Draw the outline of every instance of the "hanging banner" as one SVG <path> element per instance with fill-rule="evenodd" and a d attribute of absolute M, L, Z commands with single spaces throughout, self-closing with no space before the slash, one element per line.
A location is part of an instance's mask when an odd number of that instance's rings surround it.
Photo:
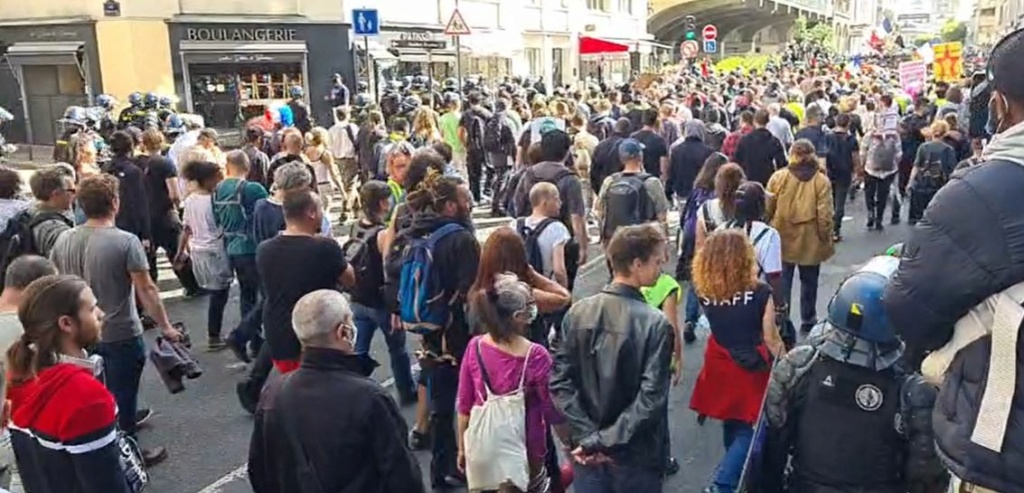
<path fill-rule="evenodd" d="M 904 62 L 899 65 L 899 78 L 902 89 L 909 94 L 919 94 L 923 89 L 927 76 L 927 64 L 923 61 L 912 61 L 910 62 Z"/>
<path fill-rule="evenodd" d="M 933 70 L 936 81 L 955 82 L 962 78 L 963 74 L 962 53 L 962 43 L 958 42 L 953 42 L 949 43 L 944 43 L 933 46 L 934 57 Z"/>

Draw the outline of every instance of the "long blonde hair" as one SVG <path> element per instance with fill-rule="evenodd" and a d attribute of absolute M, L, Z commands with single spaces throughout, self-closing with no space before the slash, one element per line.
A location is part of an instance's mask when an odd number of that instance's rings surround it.
<path fill-rule="evenodd" d="M 412 135 L 417 136 L 422 136 L 431 139 L 440 134 L 433 110 L 425 107 L 419 110 L 414 118 Z"/>

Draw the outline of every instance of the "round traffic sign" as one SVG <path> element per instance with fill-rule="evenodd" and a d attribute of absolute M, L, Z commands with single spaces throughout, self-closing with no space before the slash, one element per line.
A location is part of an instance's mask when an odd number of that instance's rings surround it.
<path fill-rule="evenodd" d="M 702 31 L 703 39 L 707 40 L 711 40 L 716 39 L 718 34 L 716 25 L 711 24 L 707 24 L 709 25 L 705 25 Z"/>
<path fill-rule="evenodd" d="M 685 58 L 693 58 L 698 54 L 699 50 L 699 46 L 697 42 L 693 40 L 686 40 L 681 44 L 680 49 L 681 55 Z"/>

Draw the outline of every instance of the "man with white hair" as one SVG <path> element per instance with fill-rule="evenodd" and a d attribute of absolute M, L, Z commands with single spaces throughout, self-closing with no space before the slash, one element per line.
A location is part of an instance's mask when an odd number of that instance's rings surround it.
<path fill-rule="evenodd" d="M 770 117 L 769 122 L 766 127 L 783 145 L 787 149 L 793 144 L 794 138 L 791 125 L 786 119 L 780 116 L 781 106 L 778 102 L 773 102 L 767 106 Z"/>
<path fill-rule="evenodd" d="M 262 396 L 256 413 L 248 460 L 248 473 L 254 493 L 267 493 L 309 491 L 376 491 L 417 493 L 425 491 L 417 460 L 405 442 L 407 426 L 390 394 L 369 376 L 376 364 L 371 358 L 355 353 L 356 330 L 348 299 L 337 290 L 319 289 L 304 295 L 297 301 L 291 314 L 291 322 L 303 352 L 301 366 L 295 371 L 271 381 Z"/>

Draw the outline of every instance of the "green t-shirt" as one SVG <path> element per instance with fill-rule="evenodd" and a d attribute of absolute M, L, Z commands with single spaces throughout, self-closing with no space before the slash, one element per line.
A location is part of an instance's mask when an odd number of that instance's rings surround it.
<path fill-rule="evenodd" d="M 440 117 L 439 122 L 443 140 L 452 147 L 453 153 L 460 154 L 464 152 L 464 148 L 458 137 L 458 133 L 459 123 L 461 119 L 461 113 L 456 111 L 449 111 Z"/>
<path fill-rule="evenodd" d="M 257 244 L 254 238 L 252 224 L 255 204 L 259 199 L 268 198 L 267 190 L 261 184 L 254 182 L 245 182 L 245 186 L 239 195 L 238 186 L 242 181 L 237 178 L 226 178 L 215 188 L 213 210 L 216 224 L 223 229 L 226 245 L 226 251 L 229 256 L 252 255 L 256 253 Z"/>
<path fill-rule="evenodd" d="M 681 298 L 681 291 L 679 283 L 671 276 L 667 274 L 662 274 L 659 278 L 654 286 L 641 288 L 641 292 L 644 296 L 647 303 L 654 308 L 660 309 L 669 296 L 675 296 L 678 302 Z"/>

